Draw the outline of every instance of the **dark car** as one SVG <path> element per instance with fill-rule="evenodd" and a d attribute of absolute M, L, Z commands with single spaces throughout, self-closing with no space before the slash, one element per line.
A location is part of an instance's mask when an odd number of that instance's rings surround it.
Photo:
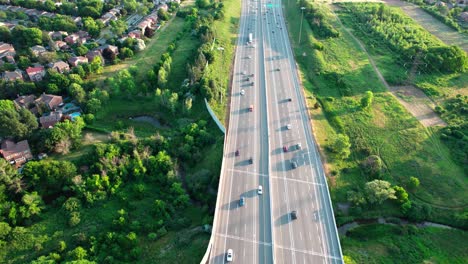
<path fill-rule="evenodd" d="M 240 196 L 239 202 L 239 206 L 244 206 L 245 204 L 245 198 L 242 196 Z"/>
<path fill-rule="evenodd" d="M 248 161 L 249 161 L 249 164 L 253 164 L 253 158 L 251 156 Z"/>
<path fill-rule="evenodd" d="M 297 218 L 297 211 L 292 211 L 291 214 L 291 218 L 292 220 L 296 220 Z"/>
<path fill-rule="evenodd" d="M 283 151 L 285 152 L 289 151 L 288 150 L 287 146 L 283 146 Z"/>
<path fill-rule="evenodd" d="M 296 161 L 292 161 L 291 163 L 291 167 L 292 169 L 296 169 L 297 167 L 298 166 Z"/>
<path fill-rule="evenodd" d="M 286 99 L 290 102 L 292 101 L 292 98 L 290 98 Z"/>
<path fill-rule="evenodd" d="M 236 150 L 235 152 L 235 156 L 239 156 L 240 153 L 239 150 Z"/>

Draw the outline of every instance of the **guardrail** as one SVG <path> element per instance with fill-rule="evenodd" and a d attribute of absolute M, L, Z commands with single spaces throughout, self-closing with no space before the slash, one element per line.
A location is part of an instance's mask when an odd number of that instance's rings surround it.
<path fill-rule="evenodd" d="M 212 118 L 215 122 L 223 134 L 226 134 L 226 130 L 224 126 L 220 121 L 214 112 L 211 108 L 206 98 L 204 98 L 206 107 Z"/>

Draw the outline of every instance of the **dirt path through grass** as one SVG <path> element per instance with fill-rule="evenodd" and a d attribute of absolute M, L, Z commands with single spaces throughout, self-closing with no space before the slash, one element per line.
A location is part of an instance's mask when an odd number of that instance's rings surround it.
<path fill-rule="evenodd" d="M 380 80 L 385 86 L 405 108 L 409 112 L 416 118 L 426 127 L 435 126 L 445 126 L 447 125 L 434 111 L 431 107 L 435 107 L 432 102 L 422 91 L 411 85 L 395 87 L 391 87 L 386 81 L 362 42 L 354 36 L 350 29 L 343 25 L 339 17 L 335 13 L 335 16 L 342 27 L 359 45 L 361 49 L 365 52 L 375 72 Z M 330 10 L 333 10 L 338 7 L 332 5 Z"/>

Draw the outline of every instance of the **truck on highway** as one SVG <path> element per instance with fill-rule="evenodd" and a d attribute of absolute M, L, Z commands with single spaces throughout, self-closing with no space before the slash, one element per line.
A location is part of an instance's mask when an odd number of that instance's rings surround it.
<path fill-rule="evenodd" d="M 248 42 L 250 45 L 253 41 L 253 34 L 251 33 L 249 33 L 248 38 Z"/>

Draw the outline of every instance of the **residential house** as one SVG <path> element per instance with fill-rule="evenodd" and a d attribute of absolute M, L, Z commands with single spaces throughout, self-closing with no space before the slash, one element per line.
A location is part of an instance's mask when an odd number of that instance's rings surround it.
<path fill-rule="evenodd" d="M 137 28 L 140 30 L 142 35 L 144 35 L 145 32 L 147 28 L 152 26 L 152 21 L 148 19 L 145 19 L 141 21 L 136 27 Z"/>
<path fill-rule="evenodd" d="M 27 75 L 28 75 L 30 80 L 34 82 L 42 80 L 46 73 L 46 72 L 43 66 L 38 66 L 36 67 L 28 67 L 26 70 Z"/>
<path fill-rule="evenodd" d="M 42 128 L 52 128 L 54 125 L 62 120 L 63 115 L 61 111 L 54 111 L 40 117 L 39 120 L 40 123 Z"/>
<path fill-rule="evenodd" d="M 1 145 L 0 153 L 3 157 L 6 160 L 16 167 L 18 168 L 29 160 L 33 158 L 29 145 L 27 140 L 24 140 L 17 143 L 11 140 L 4 140 Z"/>
<path fill-rule="evenodd" d="M 87 32 L 83 31 L 79 31 L 79 32 L 71 34 L 64 39 L 64 41 L 70 45 L 76 44 L 80 45 L 86 43 L 87 38 L 89 38 L 89 34 Z"/>
<path fill-rule="evenodd" d="M 3 79 L 6 81 L 12 82 L 18 80 L 24 80 L 23 78 L 22 71 L 18 69 L 14 70 L 16 71 L 6 71 L 3 76 Z"/>
<path fill-rule="evenodd" d="M 58 61 L 56 62 L 48 64 L 49 68 L 54 69 L 58 72 L 64 74 L 62 73 L 67 73 L 70 69 L 69 65 L 66 62 L 62 61 Z"/>
<path fill-rule="evenodd" d="M 62 40 L 63 38 L 63 36 L 68 36 L 68 33 L 64 31 L 52 31 L 48 33 L 48 34 L 52 40 Z"/>
<path fill-rule="evenodd" d="M 117 54 L 119 53 L 118 48 L 119 47 L 115 46 L 112 45 L 107 44 L 105 45 L 100 46 L 96 49 L 98 50 L 102 53 L 104 50 L 109 49 L 112 53 Z"/>
<path fill-rule="evenodd" d="M 0 59 L 1 59 L 8 56 L 12 56 L 12 57 L 16 55 L 16 52 L 13 46 L 13 45 L 7 43 L 1 42 L 0 43 Z"/>
<path fill-rule="evenodd" d="M 68 36 L 63 40 L 67 43 L 67 44 L 72 45 L 77 43 L 79 39 L 79 36 L 76 34 L 72 34 Z"/>
<path fill-rule="evenodd" d="M 75 67 L 79 65 L 80 64 L 84 63 L 88 63 L 88 58 L 83 56 L 74 56 L 76 57 L 72 57 L 68 59 L 69 64 L 73 67 Z"/>
<path fill-rule="evenodd" d="M 141 31 L 142 30 L 136 30 L 132 31 L 128 33 L 128 37 L 133 38 L 141 39 L 141 38 L 143 34 Z"/>
<path fill-rule="evenodd" d="M 35 102 L 38 107 L 42 105 L 45 105 L 49 110 L 53 110 L 58 108 L 63 102 L 62 96 L 59 96 L 47 94 L 43 93 L 39 98 L 35 100 Z"/>
<path fill-rule="evenodd" d="M 21 96 L 18 96 L 14 101 L 15 105 L 16 105 L 19 107 L 29 109 L 33 108 L 35 105 L 35 101 L 36 97 L 33 95 L 25 95 Z"/>
<path fill-rule="evenodd" d="M 46 49 L 42 46 L 38 45 L 34 45 L 36 46 L 31 47 L 31 51 L 36 57 L 45 52 L 46 52 Z"/>
<path fill-rule="evenodd" d="M 468 22 L 468 11 L 464 12 L 463 11 L 460 15 L 460 19 L 465 22 Z"/>
<path fill-rule="evenodd" d="M 55 46 L 56 44 L 57 49 L 64 50 L 70 49 L 69 48 L 69 47 L 66 42 L 58 40 L 59 41 L 55 41 Z"/>
<path fill-rule="evenodd" d="M 86 57 L 90 63 L 91 62 L 93 61 L 95 57 L 100 57 L 102 62 L 102 65 L 104 65 L 104 60 L 103 58 L 100 50 L 91 50 L 93 51 L 88 51 L 87 55 L 86 53 Z"/>
<path fill-rule="evenodd" d="M 462 7 L 468 6 L 468 0 L 458 0 L 457 2 L 457 6 Z"/>

